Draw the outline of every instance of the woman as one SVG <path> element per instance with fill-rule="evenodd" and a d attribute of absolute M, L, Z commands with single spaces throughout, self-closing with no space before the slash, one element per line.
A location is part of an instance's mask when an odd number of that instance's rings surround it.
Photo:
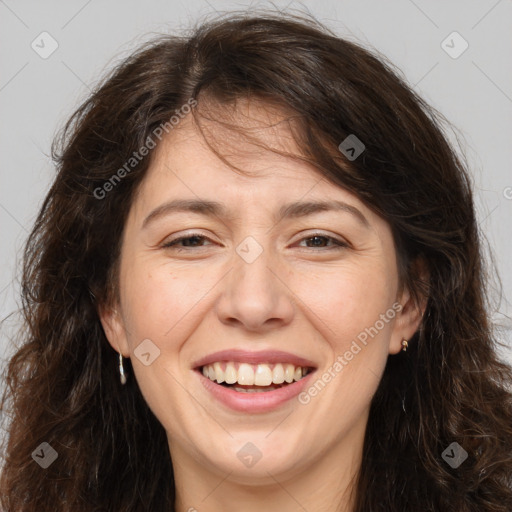
<path fill-rule="evenodd" d="M 311 19 L 279 15 L 232 16 L 199 26 L 189 38 L 162 37 L 136 52 L 111 73 L 68 122 L 54 154 L 59 170 L 26 246 L 23 285 L 26 341 L 9 364 L 5 403 L 12 403 L 6 459 L 0 482 L 3 508 L 8 511 L 297 511 L 512 511 L 512 370 L 498 359 L 486 309 L 480 245 L 468 173 L 441 133 L 439 116 L 408 88 L 393 69 L 357 45 L 339 38 Z"/>

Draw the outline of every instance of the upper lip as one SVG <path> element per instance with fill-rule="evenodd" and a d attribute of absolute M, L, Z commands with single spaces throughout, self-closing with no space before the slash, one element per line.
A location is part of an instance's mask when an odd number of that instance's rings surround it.
<path fill-rule="evenodd" d="M 217 362 L 228 361 L 256 364 L 288 363 L 297 366 L 316 368 L 315 362 L 288 352 L 275 350 L 255 351 L 251 351 L 236 349 L 228 349 L 209 354 L 201 358 L 193 363 L 193 368 L 197 368 Z"/>

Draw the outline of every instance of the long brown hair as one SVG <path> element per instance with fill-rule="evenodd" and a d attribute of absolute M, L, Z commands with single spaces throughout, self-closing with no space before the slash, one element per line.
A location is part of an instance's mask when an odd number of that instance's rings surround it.
<path fill-rule="evenodd" d="M 120 386 L 116 353 L 108 343 L 98 318 L 98 306 L 115 300 L 121 235 L 133 196 L 151 162 L 153 152 L 119 172 L 162 126 L 172 129 L 169 119 L 192 99 L 198 102 L 191 115 L 197 116 L 207 97 L 223 105 L 244 97 L 258 97 L 292 112 L 299 125 L 294 134 L 307 159 L 331 182 L 351 191 L 391 224 L 403 282 L 428 304 L 420 327 L 405 352 L 389 357 L 381 383 L 372 401 L 356 492 L 355 512 L 443 512 L 506 512 L 512 510 L 512 369 L 499 360 L 488 314 L 481 244 L 467 169 L 442 133 L 443 117 L 413 92 L 393 66 L 354 43 L 338 37 L 311 17 L 264 13 L 259 15 L 233 14 L 197 25 L 189 36 L 162 36 L 144 45 L 111 72 L 72 116 L 51 148 L 58 172 L 41 208 L 25 249 L 22 281 L 23 343 L 9 363 L 2 406 L 11 416 L 0 483 L 1 503 L 7 512 L 173 511 L 174 507 L 173 470 L 164 429 L 148 407 L 134 378 Z M 31 457 L 41 443 L 48 443 L 58 454 L 57 460 L 44 470 Z M 351 134 L 366 145 L 363 154 L 352 161 L 337 148 Z M 454 442 L 466 451 L 469 457 L 457 467 L 451 467 L 441 455 Z M 419 259 L 426 262 L 430 278 L 427 287 L 415 273 Z M 128 360 L 124 366 L 133 374 Z"/>

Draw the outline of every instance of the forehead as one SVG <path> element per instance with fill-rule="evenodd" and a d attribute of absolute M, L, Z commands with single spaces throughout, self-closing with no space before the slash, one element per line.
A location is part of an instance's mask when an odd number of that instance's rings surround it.
<path fill-rule="evenodd" d="M 238 218 L 264 211 L 277 216 L 282 205 L 300 201 L 317 201 L 340 200 L 353 205 L 364 211 L 366 218 L 378 221 L 376 215 L 359 200 L 354 194 L 331 182 L 312 164 L 299 159 L 305 155 L 298 146 L 292 134 L 297 118 L 294 114 L 256 100 L 244 100 L 228 106 L 207 103 L 200 108 L 199 117 L 200 129 L 192 115 L 186 115 L 156 148 L 153 160 L 140 186 L 131 213 L 139 217 L 146 215 L 147 211 L 173 199 L 197 199 L 229 203 L 229 213 Z M 220 157 L 213 151 L 209 144 L 219 153 Z"/>
<path fill-rule="evenodd" d="M 164 188 L 175 185 L 179 188 L 188 187 L 191 194 L 207 189 L 211 192 L 219 192 L 232 185 L 248 186 L 253 194 L 264 187 L 268 191 L 274 187 L 274 194 L 278 192 L 275 188 L 282 187 L 283 180 L 297 192 L 324 180 L 323 176 L 312 164 L 299 160 L 304 157 L 291 132 L 292 127 L 296 121 L 290 114 L 256 100 L 250 101 L 246 100 L 226 107 L 206 104 L 200 108 L 198 122 L 190 114 L 183 118 L 162 140 L 154 151 L 152 162 L 140 187 L 139 195 L 160 195 Z M 215 182 L 215 190 L 210 189 Z"/>
<path fill-rule="evenodd" d="M 210 101 L 200 102 L 196 109 L 197 118 L 189 114 L 170 132 L 157 149 L 157 156 L 179 156 L 192 160 L 196 151 L 203 158 L 210 160 L 220 157 L 212 151 L 212 145 L 214 150 L 231 164 L 234 170 L 256 177 L 260 174 L 258 170 L 263 171 L 265 164 L 273 163 L 280 168 L 290 157 L 278 154 L 280 153 L 304 157 L 304 153 L 297 144 L 291 132 L 298 129 L 297 123 L 298 115 L 290 111 L 254 98 L 249 98 L 226 104 L 214 103 Z M 317 170 L 309 166 L 312 172 Z M 307 166 L 302 165 L 300 170 Z"/>

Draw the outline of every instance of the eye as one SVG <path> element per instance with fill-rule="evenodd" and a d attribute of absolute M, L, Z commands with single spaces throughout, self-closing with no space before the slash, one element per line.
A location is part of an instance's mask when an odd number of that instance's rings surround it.
<path fill-rule="evenodd" d="M 164 248 L 169 248 L 174 247 L 179 249 L 204 247 L 203 243 L 206 241 L 212 242 L 212 240 L 201 234 L 197 233 L 193 233 L 186 236 L 180 237 L 165 243 L 161 246 Z M 308 237 L 302 238 L 300 242 L 307 241 L 305 242 L 312 241 L 312 245 L 306 246 L 309 248 L 321 248 L 332 249 L 348 247 L 347 243 L 336 238 L 318 233 L 316 233 Z M 325 245 L 326 243 L 331 245 Z"/>
<path fill-rule="evenodd" d="M 348 247 L 348 243 L 347 243 L 336 238 L 318 233 L 316 233 L 308 237 L 301 239 L 301 241 L 312 241 L 312 245 L 307 246 L 310 247 L 323 248 L 330 249 L 334 249 Z M 332 242 L 332 246 L 327 246 L 323 245 L 326 240 L 327 243 Z"/>
<path fill-rule="evenodd" d="M 176 247 L 180 248 L 197 247 L 201 247 L 201 245 L 197 245 L 197 243 L 203 241 L 207 240 L 211 241 L 210 239 L 198 233 L 193 233 L 186 236 L 180 237 L 163 244 L 162 247 L 165 248 Z M 182 243 L 185 245 L 180 245 Z"/>

